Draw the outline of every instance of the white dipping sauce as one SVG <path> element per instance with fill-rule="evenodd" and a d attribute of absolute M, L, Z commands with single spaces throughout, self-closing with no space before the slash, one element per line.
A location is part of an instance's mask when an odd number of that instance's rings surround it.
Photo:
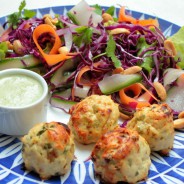
<path fill-rule="evenodd" d="M 13 74 L 8 76 L 2 77 L 0 79 L 0 106 L 11 107 L 23 107 L 31 104 L 35 102 L 42 96 L 43 92 L 43 88 L 41 84 L 35 79 L 26 75 L 20 74 Z"/>

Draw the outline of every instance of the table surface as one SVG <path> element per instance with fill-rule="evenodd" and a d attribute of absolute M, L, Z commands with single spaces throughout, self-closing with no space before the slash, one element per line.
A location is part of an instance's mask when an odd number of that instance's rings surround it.
<path fill-rule="evenodd" d="M 97 4 L 107 6 L 115 5 L 113 6 L 123 5 L 127 7 L 127 9 L 128 9 L 141 12 L 155 16 L 166 20 L 176 24 L 180 26 L 184 26 L 184 0 L 173 0 L 175 1 L 167 0 L 115 0 L 111 1 L 107 0 L 99 0 L 101 1 L 93 0 L 87 0 L 85 1 L 89 4 Z M 73 5 L 77 4 L 80 0 L 30 0 L 26 0 L 26 8 L 28 9 L 32 9 L 48 7 L 56 6 L 69 5 Z M 1 4 L 0 9 L 0 17 L 10 14 L 18 10 L 19 5 L 22 0 L 0 0 Z"/>

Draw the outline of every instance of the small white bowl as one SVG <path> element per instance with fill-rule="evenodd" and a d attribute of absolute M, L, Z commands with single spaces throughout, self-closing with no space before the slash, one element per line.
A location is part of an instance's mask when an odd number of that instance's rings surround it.
<path fill-rule="evenodd" d="M 36 73 L 32 71 L 24 69 L 9 69 L 1 71 L 0 72 L 0 80 L 6 77 L 20 75 L 23 77 L 26 76 L 30 78 L 35 79 L 40 84 L 42 88 L 42 92 L 38 98 L 33 100 L 34 101 L 22 106 L 21 105 L 11 106 L 13 105 L 8 106 L 7 104 L 1 104 L 0 107 L 0 133 L 10 135 L 19 136 L 27 134 L 30 129 L 36 124 L 41 122 L 45 122 L 47 118 L 47 113 L 48 87 L 46 82 L 43 78 L 43 77 Z M 0 97 L 1 98 L 3 98 L 2 93 Z M 29 85 L 29 87 L 31 86 L 33 85 Z"/>

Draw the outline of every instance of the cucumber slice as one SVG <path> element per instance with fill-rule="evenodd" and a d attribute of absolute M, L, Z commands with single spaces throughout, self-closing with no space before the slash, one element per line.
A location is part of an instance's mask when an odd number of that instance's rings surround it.
<path fill-rule="evenodd" d="M 66 60 L 64 64 L 58 69 L 56 71 L 53 75 L 51 79 L 50 80 L 51 83 L 55 85 L 54 86 L 58 87 L 62 86 L 63 82 L 64 84 L 72 72 L 73 69 L 75 68 L 76 62 L 75 62 L 72 60 Z"/>
<path fill-rule="evenodd" d="M 68 89 L 60 92 L 54 92 L 51 97 L 50 99 L 50 103 L 53 107 L 65 110 L 69 110 L 72 106 L 76 104 L 78 102 L 70 101 L 72 100 L 67 100 L 67 97 L 68 99 L 71 93 L 71 91 L 72 90 Z"/>
<path fill-rule="evenodd" d="M 77 103 L 77 102 L 67 100 L 59 98 L 53 97 L 51 97 L 50 103 L 53 107 L 61 109 L 66 110 L 68 111 L 71 107 Z"/>
<path fill-rule="evenodd" d="M 12 68 L 20 68 L 27 69 L 35 67 L 41 64 L 41 61 L 37 58 L 32 55 L 26 55 L 26 56 L 11 58 L 7 58 L 0 61 L 0 70 L 2 70 Z"/>
<path fill-rule="evenodd" d="M 120 90 L 133 84 L 141 81 L 142 80 L 142 76 L 138 74 L 125 75 L 119 74 L 113 74 L 115 75 L 105 77 L 103 80 L 98 83 L 100 89 L 103 94 L 107 95 Z"/>
<path fill-rule="evenodd" d="M 174 111 L 179 112 L 184 111 L 184 86 L 175 86 L 170 89 L 169 90 L 167 94 L 166 102 Z"/>

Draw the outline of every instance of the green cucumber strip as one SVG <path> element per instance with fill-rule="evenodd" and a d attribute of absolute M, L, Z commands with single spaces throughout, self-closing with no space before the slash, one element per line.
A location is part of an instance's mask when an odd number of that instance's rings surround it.
<path fill-rule="evenodd" d="M 71 94 L 71 89 L 62 89 L 61 91 L 57 91 L 52 93 L 52 97 L 58 96 L 59 97 L 65 98 L 69 98 Z"/>
<path fill-rule="evenodd" d="M 0 70 L 2 70 L 12 68 L 20 68 L 27 69 L 35 67 L 41 64 L 41 61 L 37 58 L 32 55 L 27 55 L 25 56 L 20 57 L 8 58 L 4 59 L 0 61 Z"/>
<path fill-rule="evenodd" d="M 103 80 L 98 83 L 100 89 L 102 93 L 106 95 L 116 92 L 133 84 L 141 81 L 142 80 L 142 76 L 138 74 L 125 75 L 119 74 L 113 74 L 115 75 L 105 77 Z"/>
<path fill-rule="evenodd" d="M 77 102 L 66 100 L 55 97 L 51 97 L 50 102 L 50 104 L 54 107 L 61 109 L 69 110 L 72 106 L 76 104 Z"/>
<path fill-rule="evenodd" d="M 69 110 L 71 107 L 72 106 L 76 104 L 77 102 L 72 101 L 70 100 L 66 100 L 70 97 L 71 93 L 71 89 L 66 89 L 66 90 L 54 92 L 51 97 L 50 102 L 50 104 L 54 107 L 61 109 Z"/>

